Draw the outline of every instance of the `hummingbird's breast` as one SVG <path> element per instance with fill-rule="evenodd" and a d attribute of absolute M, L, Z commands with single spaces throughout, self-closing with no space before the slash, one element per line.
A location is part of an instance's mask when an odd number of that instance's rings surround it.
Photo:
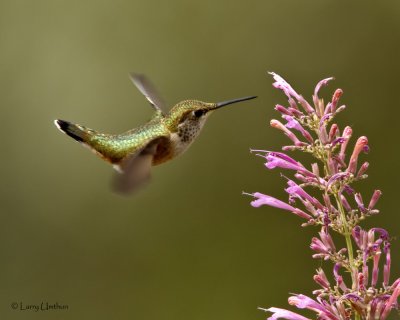
<path fill-rule="evenodd" d="M 178 156 L 186 151 L 191 144 L 198 136 L 204 124 L 204 119 L 195 119 L 187 118 L 175 127 L 175 131 L 170 129 L 170 133 L 169 138 L 164 140 L 158 144 L 157 150 L 156 154 L 153 159 L 153 166 L 167 161 Z"/>
<path fill-rule="evenodd" d="M 198 121 L 189 122 L 189 121 L 178 126 L 178 131 L 171 134 L 171 142 L 174 155 L 175 157 L 185 152 L 188 148 L 198 136 L 202 126 Z"/>

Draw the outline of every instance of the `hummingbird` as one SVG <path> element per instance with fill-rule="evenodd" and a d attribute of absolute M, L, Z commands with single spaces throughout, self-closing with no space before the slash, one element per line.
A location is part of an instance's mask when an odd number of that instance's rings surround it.
<path fill-rule="evenodd" d="M 210 114 L 224 106 L 256 98 L 256 96 L 251 96 L 215 103 L 204 102 L 196 100 L 185 100 L 176 104 L 168 111 L 163 101 L 154 86 L 146 76 L 142 74 L 129 73 L 130 79 L 137 88 L 146 98 L 154 110 L 154 114 L 148 122 L 138 127 L 120 134 L 111 134 L 101 133 L 81 125 L 58 119 L 54 121 L 58 129 L 91 150 L 100 157 L 113 165 L 116 172 L 113 185 L 116 191 L 127 194 L 134 191 L 150 179 L 151 167 L 168 161 L 185 152 L 198 136 Z"/>

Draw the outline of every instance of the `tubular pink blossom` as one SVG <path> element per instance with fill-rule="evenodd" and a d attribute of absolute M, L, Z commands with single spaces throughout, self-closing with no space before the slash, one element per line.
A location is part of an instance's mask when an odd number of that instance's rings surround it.
<path fill-rule="evenodd" d="M 284 132 L 287 137 L 293 141 L 293 142 L 296 146 L 300 146 L 304 144 L 304 142 L 301 142 L 292 131 L 291 131 L 279 121 L 274 119 L 270 121 L 271 128 L 272 127 L 278 129 Z"/>
<path fill-rule="evenodd" d="M 323 288 L 328 289 L 330 286 L 329 280 L 327 278 L 322 268 L 320 268 L 316 270 L 317 272 L 317 274 L 313 276 L 314 281 L 318 284 Z"/>
<path fill-rule="evenodd" d="M 368 207 L 369 210 L 372 210 L 375 206 L 380 197 L 381 197 L 382 193 L 380 190 L 375 190 L 372 196 L 369 204 Z"/>
<path fill-rule="evenodd" d="M 355 196 L 355 200 L 357 204 L 360 211 L 360 212 L 365 213 L 367 211 L 364 205 L 362 197 L 360 193 L 356 193 Z"/>
<path fill-rule="evenodd" d="M 293 113 L 288 110 L 288 109 L 281 105 L 277 104 L 275 107 L 275 111 L 276 110 L 281 113 L 287 115 L 293 115 Z"/>
<path fill-rule="evenodd" d="M 267 309 L 259 308 L 259 309 L 264 311 L 273 313 L 273 315 L 272 316 L 267 318 L 267 320 L 275 320 L 279 319 L 294 320 L 312 320 L 298 314 L 284 309 L 272 307 L 272 308 Z"/>
<path fill-rule="evenodd" d="M 300 103 L 307 113 L 312 113 L 315 111 L 314 110 L 303 97 L 296 92 L 282 77 L 273 72 L 269 72 L 273 77 L 275 81 L 273 84 L 274 87 L 283 91 L 288 98 L 290 102 L 291 98 L 292 97 Z M 294 103 L 290 103 L 291 105 L 291 107 Z"/>
<path fill-rule="evenodd" d="M 346 198 L 341 194 L 340 197 L 341 203 L 346 211 L 349 212 L 352 210 L 352 209 Z"/>
<path fill-rule="evenodd" d="M 262 152 L 275 157 L 280 158 L 286 161 L 303 167 L 300 162 L 297 161 L 286 154 L 285 153 L 268 151 L 266 150 L 260 150 L 250 149 L 250 152 Z M 262 156 L 264 156 L 263 154 Z"/>
<path fill-rule="evenodd" d="M 293 296 L 289 297 L 288 301 L 290 305 L 294 305 L 298 308 L 303 309 L 305 308 L 316 312 L 320 317 L 320 319 L 333 319 L 340 319 L 337 317 L 328 310 L 325 306 L 310 298 L 309 297 L 302 294 L 300 294 Z"/>
<path fill-rule="evenodd" d="M 321 88 L 321 87 L 326 86 L 327 86 L 328 82 L 334 79 L 333 77 L 329 77 L 329 78 L 324 79 L 318 82 L 315 88 L 314 92 L 314 96 L 317 100 L 318 98 L 319 100 L 318 93 Z"/>
<path fill-rule="evenodd" d="M 298 101 L 305 111 L 310 114 L 314 113 L 315 111 L 307 101 L 300 95 L 298 99 Z"/>
<path fill-rule="evenodd" d="M 331 174 L 335 174 L 338 173 L 338 169 L 337 162 L 331 157 L 329 157 L 327 163 L 328 161 L 328 165 L 329 171 Z"/>
<path fill-rule="evenodd" d="M 302 127 L 302 125 L 295 119 L 292 116 L 288 115 L 283 115 L 283 117 L 287 122 L 287 124 L 285 126 L 288 128 L 294 129 L 298 131 L 302 134 L 304 138 L 306 138 L 309 143 L 313 144 L 313 139 L 310 133 Z"/>
<path fill-rule="evenodd" d="M 293 115 L 297 117 L 301 117 L 305 115 L 302 112 L 296 108 L 289 107 L 288 110 L 288 111 L 292 113 L 292 115 Z"/>
<path fill-rule="evenodd" d="M 278 208 L 289 211 L 301 217 L 306 219 L 310 219 L 312 217 L 306 213 L 305 212 L 286 203 L 273 197 L 256 192 L 256 193 L 251 194 L 243 193 L 244 194 L 250 195 L 258 199 L 251 202 L 252 206 L 257 208 L 263 205 L 266 205 Z"/>
<path fill-rule="evenodd" d="M 374 253 L 373 260 L 373 267 L 371 285 L 373 287 L 375 287 L 378 279 L 379 271 L 379 262 L 381 254 L 381 252 L 382 251 L 378 250 Z"/>
<path fill-rule="evenodd" d="M 328 260 L 332 254 L 336 251 L 335 247 L 331 239 L 328 239 L 322 235 L 321 234 L 322 233 L 323 235 L 323 231 L 320 233 L 321 239 L 321 240 L 316 237 L 313 237 L 311 242 L 310 247 L 313 250 L 318 253 L 311 256 L 314 258 L 323 258 L 324 260 Z"/>
<path fill-rule="evenodd" d="M 295 170 L 296 171 L 301 171 L 305 170 L 303 166 L 299 164 L 293 164 L 293 163 L 279 157 L 276 157 L 274 154 L 270 153 L 265 157 L 267 161 L 267 163 L 265 164 L 268 169 L 273 169 L 279 167 L 279 168 Z"/>
<path fill-rule="evenodd" d="M 368 141 L 367 137 L 363 136 L 359 138 L 358 138 L 351 157 L 349 163 L 349 167 L 348 165 L 347 171 L 354 174 L 357 168 L 357 163 L 358 157 L 361 151 L 365 150 L 365 146 L 366 148 L 368 145 Z"/>
<path fill-rule="evenodd" d="M 337 144 L 341 144 L 346 140 L 342 137 L 341 137 L 334 139 L 331 143 L 332 147 L 336 146 Z M 335 155 L 335 160 L 338 162 L 342 165 L 343 162 L 342 161 L 338 161 L 336 158 L 338 157 Z"/>
<path fill-rule="evenodd" d="M 291 195 L 295 194 L 307 200 L 311 203 L 316 207 L 320 209 L 324 209 L 324 206 L 314 197 L 313 197 L 306 192 L 306 191 L 293 181 L 292 180 L 288 180 L 287 184 L 290 186 L 284 190 Z"/>
<path fill-rule="evenodd" d="M 366 275 L 368 275 L 368 268 L 365 264 L 365 266 L 363 266 L 363 272 L 358 274 L 358 282 L 359 290 L 361 291 L 365 291 L 365 287 L 367 280 Z"/>
<path fill-rule="evenodd" d="M 321 143 L 325 145 L 329 143 L 329 137 L 326 128 L 326 123 L 325 123 L 322 118 L 320 122 L 319 133 L 319 138 L 321 142 Z"/>
<path fill-rule="evenodd" d="M 305 182 L 309 182 L 305 176 L 299 173 L 295 173 L 295 174 L 294 176 L 299 180 L 302 182 L 307 183 Z"/>
<path fill-rule="evenodd" d="M 334 124 L 331 125 L 329 132 L 329 142 L 332 143 L 338 136 L 339 130 L 338 125 L 334 123 Z"/>
<path fill-rule="evenodd" d="M 265 157 L 267 161 L 267 163 L 265 164 L 268 169 L 273 169 L 279 167 L 279 168 L 288 169 L 294 170 L 299 172 L 300 173 L 309 177 L 314 177 L 314 174 L 306 169 L 304 167 L 301 163 L 294 161 L 296 162 L 290 161 L 294 159 L 292 159 L 284 154 L 285 153 L 269 152 Z"/>
<path fill-rule="evenodd" d="M 336 249 L 333 241 L 332 238 L 328 232 L 328 228 L 325 227 L 324 226 L 319 234 L 321 239 L 324 243 L 329 249 L 332 252 L 336 252 Z"/>
<path fill-rule="evenodd" d="M 391 260 L 390 249 L 390 245 L 387 243 L 384 248 L 384 252 L 386 255 L 386 264 L 385 262 L 383 273 L 384 271 L 384 280 L 383 282 L 384 286 L 388 286 L 389 282 L 390 274 Z"/>
<path fill-rule="evenodd" d="M 367 170 L 369 166 L 369 163 L 368 162 L 364 162 L 360 168 L 356 176 L 358 178 L 362 177 L 362 176 Z"/>
<path fill-rule="evenodd" d="M 394 289 L 392 294 L 385 304 L 385 306 L 381 315 L 380 320 L 382 320 L 386 319 L 390 312 L 392 308 L 396 306 L 398 297 L 399 297 L 400 293 L 400 284 L 398 284 Z"/>
<path fill-rule="evenodd" d="M 351 139 L 352 133 L 352 128 L 348 126 L 346 128 L 345 126 L 343 133 L 343 137 L 345 140 L 341 145 L 341 149 L 339 155 L 343 162 L 345 159 L 345 153 L 350 137 Z"/>
<path fill-rule="evenodd" d="M 375 232 L 379 233 L 380 236 L 378 237 L 382 240 L 388 241 L 387 240 L 389 239 L 389 235 L 387 231 L 385 229 L 381 228 L 372 228 L 371 231 L 375 233 Z"/>
<path fill-rule="evenodd" d="M 357 226 L 353 228 L 352 233 L 353 238 L 359 248 L 362 249 L 362 244 L 365 232 L 358 226 Z"/>
<path fill-rule="evenodd" d="M 338 102 L 343 93 L 344 92 L 340 89 L 336 89 L 336 90 L 333 95 L 330 107 L 331 107 L 331 111 L 333 114 L 336 110 Z"/>
<path fill-rule="evenodd" d="M 338 113 L 344 110 L 346 107 L 345 105 L 342 105 L 336 109 L 336 113 Z"/>
<path fill-rule="evenodd" d="M 275 88 L 282 90 L 288 97 L 293 97 L 297 100 L 299 100 L 299 96 L 300 96 L 290 85 L 290 84 L 285 81 L 281 76 L 273 72 L 268 72 L 274 77 L 272 78 L 276 81 L 272 84 Z"/>
<path fill-rule="evenodd" d="M 339 269 L 341 268 L 341 264 L 340 263 L 336 263 L 334 267 L 334 276 L 337 284 L 340 289 L 345 292 L 346 290 L 347 292 L 347 287 L 343 280 L 343 278 L 339 273 Z"/>
<path fill-rule="evenodd" d="M 330 189 L 332 185 L 339 181 L 339 182 L 343 181 L 349 177 L 349 173 L 345 172 L 340 172 L 333 174 L 328 181 L 326 187 L 327 185 L 328 190 Z"/>
<path fill-rule="evenodd" d="M 317 177 L 320 177 L 319 166 L 318 168 L 318 163 L 312 163 L 311 165 L 313 174 Z"/>
<path fill-rule="evenodd" d="M 330 251 L 328 247 L 319 239 L 315 237 L 313 237 L 312 240 L 310 247 L 313 250 L 319 253 L 328 254 L 330 254 Z"/>
<path fill-rule="evenodd" d="M 332 206 L 329 195 L 328 194 L 324 194 L 323 197 L 326 209 L 327 207 L 329 211 L 331 210 Z"/>

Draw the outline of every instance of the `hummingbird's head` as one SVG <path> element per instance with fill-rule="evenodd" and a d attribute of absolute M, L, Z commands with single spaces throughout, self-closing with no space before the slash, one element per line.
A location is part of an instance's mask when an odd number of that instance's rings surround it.
<path fill-rule="evenodd" d="M 215 103 L 209 103 L 196 100 L 187 100 L 180 102 L 173 107 L 168 114 L 166 118 L 166 123 L 172 132 L 175 132 L 185 130 L 189 130 L 189 128 L 193 128 L 193 130 L 199 131 L 201 129 L 209 115 L 214 111 L 220 108 L 231 104 L 256 98 L 256 96 L 251 96 L 242 98 Z"/>

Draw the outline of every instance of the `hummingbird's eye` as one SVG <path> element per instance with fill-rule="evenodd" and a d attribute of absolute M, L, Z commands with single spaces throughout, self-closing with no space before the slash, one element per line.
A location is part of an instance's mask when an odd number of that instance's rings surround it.
<path fill-rule="evenodd" d="M 204 116 L 205 111 L 200 109 L 201 110 L 198 110 L 194 111 L 194 116 L 198 118 L 200 118 L 203 114 Z"/>

